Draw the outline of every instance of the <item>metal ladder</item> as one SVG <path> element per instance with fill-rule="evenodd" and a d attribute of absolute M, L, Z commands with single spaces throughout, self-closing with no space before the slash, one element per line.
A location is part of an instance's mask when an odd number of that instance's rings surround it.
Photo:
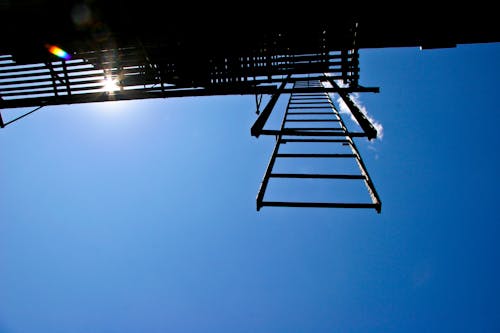
<path fill-rule="evenodd" d="M 262 134 L 272 134 L 276 136 L 276 143 L 257 196 L 257 211 L 265 206 L 284 207 L 354 208 L 373 208 L 380 213 L 381 209 L 381 202 L 352 137 L 367 137 L 366 132 L 349 132 L 340 114 L 327 91 L 322 91 L 323 85 L 321 81 L 299 80 L 295 81 L 279 131 L 269 131 L 263 130 Z M 316 180 L 351 182 L 364 182 L 370 199 L 361 201 L 355 200 L 338 200 L 312 201 L 307 199 L 313 192 L 301 193 L 304 197 L 300 200 L 266 200 L 266 191 L 276 179 L 288 182 L 299 180 L 305 181 Z M 328 159 L 328 172 L 317 172 L 311 167 L 306 167 L 307 172 L 303 172 L 304 164 L 320 159 Z M 276 165 L 284 160 L 300 160 L 301 164 L 291 171 L 281 172 Z M 345 161 L 353 162 L 354 167 L 347 168 L 348 172 L 338 172 L 334 164 L 346 164 Z M 305 91 L 301 88 L 315 88 L 316 92 L 294 92 L 294 89 Z M 293 163 L 289 163 L 288 168 L 293 167 Z"/>

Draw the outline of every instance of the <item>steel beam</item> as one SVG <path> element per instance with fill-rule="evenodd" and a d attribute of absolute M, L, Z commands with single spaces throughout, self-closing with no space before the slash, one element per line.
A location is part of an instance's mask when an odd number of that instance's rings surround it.
<path fill-rule="evenodd" d="M 353 115 L 361 128 L 366 133 L 369 140 L 373 139 L 377 137 L 377 131 L 373 125 L 368 119 L 360 110 L 357 106 L 350 98 L 348 94 L 343 90 L 341 90 L 337 83 L 333 80 L 327 76 L 324 77 L 329 81 L 334 88 L 338 90 L 337 94 L 338 93 Z"/>

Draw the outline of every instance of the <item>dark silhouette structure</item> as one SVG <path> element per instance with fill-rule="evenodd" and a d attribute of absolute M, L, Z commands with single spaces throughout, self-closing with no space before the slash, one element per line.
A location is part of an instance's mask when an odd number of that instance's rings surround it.
<path fill-rule="evenodd" d="M 198 5 L 177 3 L 171 8 L 165 3 L 157 1 L 125 1 L 3 0 L 0 4 L 0 109 L 31 107 L 36 108 L 19 118 L 5 120 L 0 113 L 0 127 L 4 127 L 45 106 L 106 101 L 171 97 L 250 94 L 256 96 L 258 118 L 251 130 L 253 136 L 276 135 L 276 145 L 257 198 L 257 209 L 266 206 L 374 208 L 380 212 L 381 203 L 353 140 L 354 137 L 376 138 L 377 131 L 348 95 L 354 92 L 378 92 L 378 88 L 363 87 L 359 83 L 358 49 L 363 48 L 418 46 L 424 48 L 452 47 L 459 43 L 500 42 L 500 31 L 492 5 L 450 10 L 421 4 L 417 7 L 386 8 L 336 1 L 323 5 L 269 8 L 269 4 L 249 3 L 235 5 L 231 8 L 217 3 Z M 364 181 L 370 196 L 370 202 L 264 201 L 266 188 L 271 179 Z M 303 173 L 274 171 L 276 160 L 328 158 L 356 161 L 358 173 Z M 279 97 L 284 94 L 291 94 L 281 128 L 272 130 L 264 128 Z M 329 94 L 338 93 L 360 126 L 357 132 L 348 129 Z M 307 151 L 316 151 L 316 146 L 329 147 L 328 153 L 280 153 L 285 143 L 288 147 L 308 144 Z M 261 95 L 271 95 L 270 101 L 260 114 Z M 347 148 L 349 152 L 331 152 L 331 150 Z"/>

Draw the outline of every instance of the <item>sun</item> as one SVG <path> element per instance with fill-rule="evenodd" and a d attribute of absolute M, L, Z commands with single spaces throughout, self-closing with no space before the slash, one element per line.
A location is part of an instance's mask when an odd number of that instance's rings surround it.
<path fill-rule="evenodd" d="M 118 85 L 118 81 L 109 76 L 108 76 L 102 81 L 103 87 L 103 89 L 105 92 L 112 93 L 118 90 L 120 90 L 120 86 Z"/>

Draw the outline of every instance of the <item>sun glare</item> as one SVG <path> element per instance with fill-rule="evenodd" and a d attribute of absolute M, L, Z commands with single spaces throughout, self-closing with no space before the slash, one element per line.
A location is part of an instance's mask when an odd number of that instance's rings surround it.
<path fill-rule="evenodd" d="M 106 77 L 103 81 L 103 90 L 110 93 L 114 92 L 120 89 L 120 88 L 116 79 L 114 79 L 111 77 Z"/>

